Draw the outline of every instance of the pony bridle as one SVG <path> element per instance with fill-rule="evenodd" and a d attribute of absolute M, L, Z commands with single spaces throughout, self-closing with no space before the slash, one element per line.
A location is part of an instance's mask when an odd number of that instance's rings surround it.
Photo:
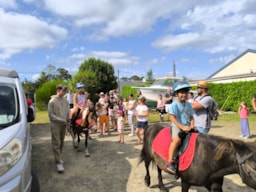
<path fill-rule="evenodd" d="M 251 158 L 253 157 L 253 153 L 249 153 L 249 154 L 242 158 L 241 157 L 237 152 L 236 154 L 236 158 L 239 166 L 239 170 L 242 181 L 245 183 L 246 176 L 249 177 L 251 177 L 255 182 L 256 180 L 256 172 L 251 166 L 246 164 L 246 161 Z"/>

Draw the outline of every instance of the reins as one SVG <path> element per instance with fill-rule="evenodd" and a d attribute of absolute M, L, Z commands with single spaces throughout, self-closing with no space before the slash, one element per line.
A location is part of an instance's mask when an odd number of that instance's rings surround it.
<path fill-rule="evenodd" d="M 248 169 L 245 164 L 245 162 L 249 159 L 253 157 L 253 153 L 249 153 L 249 154 L 242 158 L 241 157 L 237 152 L 236 154 L 236 158 L 239 166 L 239 170 L 242 181 L 244 182 L 246 178 L 244 177 L 246 176 L 250 177 L 255 181 L 256 181 L 256 177 L 255 174 L 254 174 L 249 170 Z"/>

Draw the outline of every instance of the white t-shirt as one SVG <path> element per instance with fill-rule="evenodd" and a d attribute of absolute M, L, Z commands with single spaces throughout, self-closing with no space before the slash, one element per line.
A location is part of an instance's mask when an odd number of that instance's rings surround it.
<path fill-rule="evenodd" d="M 147 105 L 139 105 L 136 107 L 136 111 L 138 115 L 142 114 L 147 111 L 148 111 L 148 109 Z M 137 116 L 137 121 L 144 122 L 148 121 L 148 116 Z"/>
<path fill-rule="evenodd" d="M 137 101 L 133 100 L 129 100 L 128 103 L 128 107 L 129 111 L 128 109 L 128 114 L 132 115 L 135 114 L 135 102 Z M 132 107 L 133 105 L 133 109 L 129 109 L 131 105 Z"/>

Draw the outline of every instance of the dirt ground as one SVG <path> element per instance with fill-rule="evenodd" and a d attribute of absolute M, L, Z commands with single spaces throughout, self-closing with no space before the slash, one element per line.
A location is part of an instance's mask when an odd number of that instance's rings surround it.
<path fill-rule="evenodd" d="M 86 158 L 83 151 L 84 147 L 82 142 L 80 146 L 82 150 L 79 152 L 73 148 L 72 141 L 70 136 L 65 138 L 64 157 L 64 162 L 65 172 L 61 174 L 57 173 L 51 148 L 50 128 L 48 124 L 32 124 L 31 129 L 33 166 L 39 178 L 42 192 L 71 192 L 69 191 L 83 192 L 158 192 L 157 182 L 157 170 L 153 166 L 151 170 L 151 186 L 147 188 L 144 184 L 145 169 L 143 163 L 138 165 L 138 158 L 142 145 L 138 145 L 135 137 L 128 137 L 129 130 L 126 126 L 125 135 L 125 144 L 121 144 L 117 143 L 118 139 L 118 132 L 112 132 L 111 136 L 98 137 L 98 133 L 91 134 L 93 140 L 89 140 L 89 148 L 91 156 Z M 230 175 L 225 177 L 223 189 L 226 192 L 255 192 L 256 190 L 250 188 L 244 185 L 238 175 Z M 239 124 L 218 125 L 218 121 L 214 121 L 210 133 L 227 136 L 235 138 L 239 138 Z M 173 176 L 163 172 L 163 181 L 170 192 L 181 192 L 180 180 L 175 180 Z M 203 187 L 191 187 L 190 192 L 206 192 L 207 190 Z M 255 141 L 254 132 L 253 137 L 247 140 Z"/>

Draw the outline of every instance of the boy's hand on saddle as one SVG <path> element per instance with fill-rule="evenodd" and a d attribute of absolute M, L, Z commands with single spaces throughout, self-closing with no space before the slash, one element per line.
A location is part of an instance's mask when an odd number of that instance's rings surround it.
<path fill-rule="evenodd" d="M 182 130 L 185 131 L 190 131 L 191 129 L 191 127 L 189 126 L 183 126 Z"/>

